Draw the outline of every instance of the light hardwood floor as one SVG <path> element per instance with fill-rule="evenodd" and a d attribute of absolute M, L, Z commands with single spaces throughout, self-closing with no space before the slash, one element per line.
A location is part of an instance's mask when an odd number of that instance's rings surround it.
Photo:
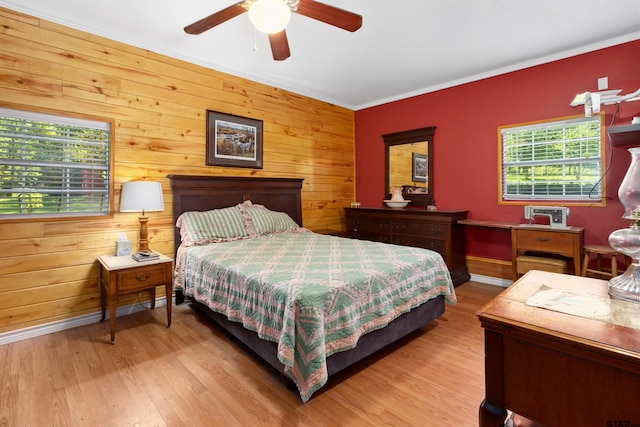
<path fill-rule="evenodd" d="M 469 281 L 457 288 L 458 304 L 447 307 L 442 317 L 398 343 L 332 378 L 326 388 L 304 405 L 296 393 L 287 389 L 283 377 L 224 334 L 205 317 L 184 304 L 174 308 L 172 328 L 166 329 L 166 311 L 161 307 L 117 318 L 116 345 L 110 345 L 108 321 L 32 339 L 0 346 L 0 426 L 251 426 L 262 425 L 285 426 L 478 426 L 477 413 L 484 391 L 484 369 L 483 332 L 474 312 L 504 288 Z"/>

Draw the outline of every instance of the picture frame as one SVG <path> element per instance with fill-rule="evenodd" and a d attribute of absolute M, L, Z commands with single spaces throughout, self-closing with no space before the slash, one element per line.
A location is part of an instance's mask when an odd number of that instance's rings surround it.
<path fill-rule="evenodd" d="M 428 164 L 428 155 L 413 152 L 412 155 L 412 182 L 427 182 Z"/>
<path fill-rule="evenodd" d="M 206 164 L 212 166 L 240 167 L 262 169 L 263 165 L 263 121 L 214 111 L 207 110 L 207 127 Z"/>

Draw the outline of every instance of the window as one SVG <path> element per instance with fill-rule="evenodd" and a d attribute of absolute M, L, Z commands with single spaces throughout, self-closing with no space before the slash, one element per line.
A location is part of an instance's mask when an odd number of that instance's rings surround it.
<path fill-rule="evenodd" d="M 600 201 L 602 192 L 602 169 L 601 160 L 602 146 L 601 141 L 602 116 L 585 117 L 523 125 L 500 127 L 501 147 L 501 200 L 506 201 L 542 201 L 546 200 L 563 201 Z"/>
<path fill-rule="evenodd" d="M 109 214 L 111 196 L 111 123 L 4 108 L 0 108 L 0 219 L 54 217 L 73 217 Z"/>

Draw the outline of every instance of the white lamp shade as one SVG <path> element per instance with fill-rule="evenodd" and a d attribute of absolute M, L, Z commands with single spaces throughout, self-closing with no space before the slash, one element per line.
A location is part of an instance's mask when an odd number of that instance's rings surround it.
<path fill-rule="evenodd" d="M 120 208 L 120 212 L 129 212 L 160 211 L 164 210 L 164 203 L 161 183 L 150 181 L 131 181 L 123 184 L 121 195 Z"/>
<path fill-rule="evenodd" d="M 291 11 L 288 5 L 282 0 L 259 0 L 251 5 L 248 12 L 250 20 L 257 30 L 269 34 L 277 33 L 285 29 L 291 17 Z"/>

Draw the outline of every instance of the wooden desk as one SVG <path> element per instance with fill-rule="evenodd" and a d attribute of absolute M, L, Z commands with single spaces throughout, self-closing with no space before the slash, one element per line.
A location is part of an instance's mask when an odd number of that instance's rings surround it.
<path fill-rule="evenodd" d="M 518 255 L 527 251 L 555 254 L 573 259 L 575 274 L 579 276 L 581 271 L 582 251 L 584 240 L 584 228 L 580 227 L 568 227 L 563 229 L 540 225 L 519 225 L 511 228 L 512 252 L 513 280 L 517 280 L 516 262 L 515 261 Z"/>
<path fill-rule="evenodd" d="M 485 398 L 480 406 L 479 427 L 503 427 L 507 409 L 550 426 L 575 426 L 596 427 L 640 425 L 640 330 L 592 319 L 526 305 L 527 299 L 538 291 L 541 285 L 606 298 L 608 281 L 539 271 L 530 271 L 514 284 L 482 308 L 477 313 L 485 332 Z"/>

